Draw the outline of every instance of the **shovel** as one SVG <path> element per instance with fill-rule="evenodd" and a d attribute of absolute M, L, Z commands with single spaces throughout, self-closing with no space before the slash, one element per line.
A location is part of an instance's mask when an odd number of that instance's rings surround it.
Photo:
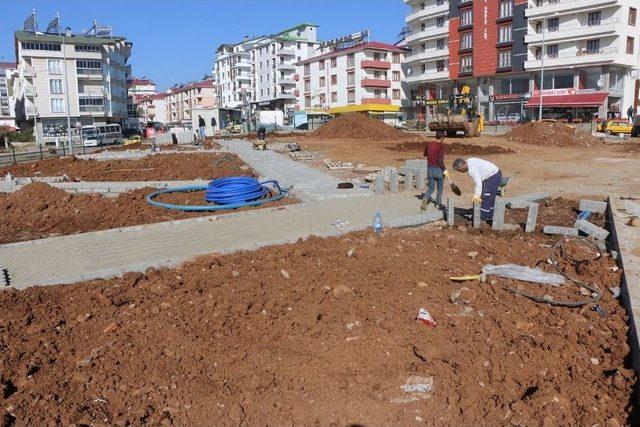
<path fill-rule="evenodd" d="M 459 196 L 461 195 L 461 191 L 459 187 L 454 183 L 452 182 L 448 176 L 447 175 L 447 179 L 450 185 L 451 190 L 452 190 L 455 195 Z"/>

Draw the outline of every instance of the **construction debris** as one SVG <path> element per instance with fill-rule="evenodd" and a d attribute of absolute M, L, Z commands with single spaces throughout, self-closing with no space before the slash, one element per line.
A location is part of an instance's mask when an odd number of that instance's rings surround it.
<path fill-rule="evenodd" d="M 353 169 L 354 167 L 353 163 L 349 162 L 339 161 L 333 161 L 329 159 L 326 159 L 322 161 L 326 167 L 331 170 L 344 170 Z"/>
<path fill-rule="evenodd" d="M 609 236 L 609 231 L 608 231 L 601 227 L 599 227 L 586 220 L 576 220 L 574 227 L 585 234 L 594 238 L 598 240 L 604 240 Z"/>

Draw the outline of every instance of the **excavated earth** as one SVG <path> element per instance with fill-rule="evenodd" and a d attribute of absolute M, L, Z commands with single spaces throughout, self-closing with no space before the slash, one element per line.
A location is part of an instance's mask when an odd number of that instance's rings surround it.
<path fill-rule="evenodd" d="M 186 212 L 155 207 L 147 203 L 146 196 L 157 190 L 153 188 L 146 188 L 130 191 L 113 198 L 95 194 L 71 194 L 61 189 L 39 182 L 24 186 L 15 193 L 0 193 L 0 211 L 3 219 L 0 223 L 0 244 L 123 227 L 204 216 L 216 215 L 258 208 L 252 207 L 214 212 Z M 206 205 L 203 191 L 187 193 L 171 193 L 158 196 L 156 200 L 162 202 L 183 205 Z M 292 198 L 286 197 L 278 201 L 265 204 L 259 207 L 275 207 L 297 202 Z"/>
<path fill-rule="evenodd" d="M 598 139 L 587 132 L 576 129 L 561 123 L 551 122 L 530 122 L 515 127 L 501 137 L 515 140 L 522 143 L 540 145 L 565 146 L 575 146 L 580 145 L 588 147 L 599 145 L 603 143 L 602 139 Z"/>
<path fill-rule="evenodd" d="M 446 148 L 446 154 L 455 155 L 478 155 L 501 154 L 507 154 L 516 153 L 513 150 L 499 146 L 493 145 L 489 146 L 485 146 L 470 144 L 464 144 L 456 142 L 452 143 L 445 142 Z M 400 152 L 423 152 L 428 141 L 406 141 L 393 146 L 387 147 L 388 150 Z"/>
<path fill-rule="evenodd" d="M 385 140 L 410 139 L 411 135 L 400 130 L 394 128 L 377 119 L 373 119 L 362 113 L 349 113 L 339 116 L 327 122 L 312 134 L 320 138 L 341 139 L 368 140 Z"/>
<path fill-rule="evenodd" d="M 570 284 L 557 288 L 496 278 L 492 283 L 452 283 L 448 277 L 478 273 L 484 264 L 513 263 L 530 266 L 549 258 L 550 246 L 558 239 L 537 233 L 498 233 L 459 226 L 451 229 L 386 230 L 379 238 L 369 232 L 356 232 L 337 238 L 315 239 L 248 252 L 202 257 L 181 267 L 126 274 L 123 278 L 1 292 L 0 343 L 0 372 L 5 424 L 30 425 L 160 424 L 195 425 L 532 425 L 624 425 L 634 420 L 636 377 L 629 364 L 627 312 L 606 288 L 619 285 L 621 274 L 609 256 L 575 267 L 563 260 L 559 261 L 567 275 L 595 284 L 605 291 L 600 304 L 607 314 L 604 318 L 589 307 L 570 309 L 538 304 L 504 290 L 509 287 L 558 298 L 584 299 L 577 287 Z M 437 322 L 435 327 L 415 321 L 419 308 L 427 308 Z"/>
<path fill-rule="evenodd" d="M 47 159 L 30 163 L 24 163 L 0 168 L 0 177 L 9 173 L 17 177 L 50 176 L 61 176 L 66 174 L 71 181 L 141 181 L 190 180 L 201 179 L 208 180 L 224 176 L 239 175 L 252 175 L 251 169 L 242 162 L 235 154 L 227 153 L 186 153 L 182 154 L 159 154 L 142 158 L 138 160 L 108 160 L 104 161 L 90 160 L 81 160 L 74 156 L 62 158 Z"/>

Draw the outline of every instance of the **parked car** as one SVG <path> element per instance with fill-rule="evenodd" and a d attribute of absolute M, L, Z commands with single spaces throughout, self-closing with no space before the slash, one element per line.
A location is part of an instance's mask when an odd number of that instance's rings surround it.
<path fill-rule="evenodd" d="M 496 116 L 496 121 L 500 124 L 507 122 L 507 115 L 502 113 L 498 113 Z"/>
<path fill-rule="evenodd" d="M 599 132 L 603 132 L 608 135 L 628 134 L 632 133 L 633 126 L 625 119 L 610 119 L 602 122 L 598 124 L 597 131 Z"/>
<path fill-rule="evenodd" d="M 521 115 L 518 113 L 512 113 L 508 115 L 508 122 L 517 123 L 519 123 L 521 118 Z"/>

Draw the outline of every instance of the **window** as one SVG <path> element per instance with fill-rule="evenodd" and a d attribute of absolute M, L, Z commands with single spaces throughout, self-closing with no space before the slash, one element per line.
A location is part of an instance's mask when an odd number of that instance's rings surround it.
<path fill-rule="evenodd" d="M 103 106 L 103 99 L 101 98 L 79 98 L 79 105 L 82 106 Z"/>
<path fill-rule="evenodd" d="M 395 100 L 399 100 L 400 98 L 400 90 L 398 89 L 393 89 L 392 94 L 393 99 Z"/>
<path fill-rule="evenodd" d="M 22 49 L 29 50 L 36 50 L 57 51 L 61 51 L 61 43 L 51 43 L 29 42 L 21 42 Z"/>
<path fill-rule="evenodd" d="M 310 108 L 311 106 L 311 96 L 307 95 L 306 97 L 305 95 L 305 108 Z"/>
<path fill-rule="evenodd" d="M 548 19 L 547 24 L 547 30 L 550 32 L 554 32 L 559 30 L 559 18 L 551 18 L 553 19 Z"/>
<path fill-rule="evenodd" d="M 590 12 L 588 15 L 588 26 L 596 26 L 601 24 L 601 14 L 600 10 L 595 12 Z"/>
<path fill-rule="evenodd" d="M 49 59 L 47 62 L 48 66 L 48 70 L 49 74 L 62 74 L 62 61 L 58 59 Z"/>
<path fill-rule="evenodd" d="M 513 14 L 513 0 L 502 0 L 500 1 L 499 10 L 499 18 L 504 18 L 511 17 Z"/>
<path fill-rule="evenodd" d="M 321 71 L 325 69 L 325 60 L 321 60 L 319 63 L 319 70 Z"/>
<path fill-rule="evenodd" d="M 400 81 L 400 72 L 398 71 L 393 71 L 392 74 L 392 80 L 395 81 Z"/>
<path fill-rule="evenodd" d="M 511 68 L 511 50 L 502 50 L 498 51 L 498 68 L 500 69 Z"/>
<path fill-rule="evenodd" d="M 335 75 L 331 75 L 331 85 L 337 85 L 337 75 L 333 74 Z"/>
<path fill-rule="evenodd" d="M 436 68 L 438 72 L 446 71 L 445 70 L 445 61 L 443 60 L 440 60 L 436 61 Z"/>
<path fill-rule="evenodd" d="M 541 60 L 542 58 L 542 48 L 540 47 L 535 47 L 534 55 L 536 60 Z"/>
<path fill-rule="evenodd" d="M 437 39 L 436 42 L 436 49 L 439 50 L 444 50 L 445 48 L 445 39 Z"/>
<path fill-rule="evenodd" d="M 75 45 L 75 48 L 74 46 L 76 52 L 99 52 L 101 51 L 101 47 L 97 45 Z"/>
<path fill-rule="evenodd" d="M 332 58 L 331 59 L 331 67 L 334 68 L 337 66 L 337 59 L 338 58 L 334 57 Z"/>
<path fill-rule="evenodd" d="M 626 53 L 629 54 L 633 54 L 634 52 L 634 38 L 632 37 L 627 37 L 626 48 Z"/>
<path fill-rule="evenodd" d="M 444 17 L 438 17 L 436 21 L 436 24 L 437 28 L 441 28 L 444 27 L 445 20 Z"/>
<path fill-rule="evenodd" d="M 310 84 L 310 80 L 306 80 L 304 83 L 304 91 L 306 92 L 310 92 L 311 88 Z"/>
<path fill-rule="evenodd" d="M 324 87 L 326 82 L 325 80 L 326 80 L 324 76 L 321 76 L 319 79 L 319 85 L 320 87 Z"/>
<path fill-rule="evenodd" d="M 473 14 L 472 9 L 466 9 L 461 12 L 461 26 L 469 26 L 473 24 Z M 442 19 L 444 18 L 440 18 L 438 19 Z"/>
<path fill-rule="evenodd" d="M 310 64 L 305 64 L 304 67 L 304 75 L 307 76 L 310 74 Z"/>
<path fill-rule="evenodd" d="M 64 98 L 51 98 L 50 101 L 51 112 L 54 113 L 60 113 L 65 112 Z"/>
<path fill-rule="evenodd" d="M 354 54 L 350 54 L 348 55 L 347 56 L 347 68 L 351 68 L 355 67 L 355 56 Z"/>
<path fill-rule="evenodd" d="M 499 27 L 499 43 L 507 43 L 512 41 L 512 28 L 511 24 L 507 25 L 504 25 Z"/>
<path fill-rule="evenodd" d="M 324 105 L 326 102 L 326 98 L 325 94 L 320 94 L 319 97 L 319 101 L 320 105 Z"/>
<path fill-rule="evenodd" d="M 587 43 L 586 51 L 589 53 L 598 53 L 600 49 L 600 42 L 599 38 L 594 40 L 588 40 Z"/>
<path fill-rule="evenodd" d="M 383 60 L 382 55 L 381 57 L 381 53 L 377 52 L 374 52 L 374 59 L 375 61 L 379 61 Z"/>
<path fill-rule="evenodd" d="M 558 56 L 558 46 L 557 44 L 555 45 L 551 45 L 547 46 L 547 57 L 550 58 L 557 58 Z"/>
<path fill-rule="evenodd" d="M 62 79 L 50 79 L 49 81 L 49 85 L 50 93 L 53 94 L 63 94 L 63 88 Z"/>
<path fill-rule="evenodd" d="M 464 73 L 468 73 L 472 72 L 473 68 L 472 56 L 470 55 L 466 55 L 468 56 L 462 56 L 461 59 L 461 72 Z"/>
<path fill-rule="evenodd" d="M 347 93 L 347 97 L 348 103 L 355 103 L 355 91 L 353 90 L 349 90 Z"/>
<path fill-rule="evenodd" d="M 637 10 L 636 8 L 630 7 L 629 11 L 628 24 L 632 26 L 635 26 L 636 22 Z"/>
<path fill-rule="evenodd" d="M 460 48 L 464 50 L 465 49 L 471 49 L 473 45 L 473 39 L 472 32 L 471 31 L 460 34 Z"/>
<path fill-rule="evenodd" d="M 349 72 L 347 75 L 347 85 L 350 86 L 354 86 L 355 84 L 355 73 L 353 72 Z"/>
<path fill-rule="evenodd" d="M 400 63 L 400 54 L 398 53 L 393 53 L 392 58 L 392 62 L 398 64 Z"/>
<path fill-rule="evenodd" d="M 82 69 L 101 69 L 102 66 L 101 61 L 91 60 L 76 60 L 76 64 L 77 68 Z"/>
<path fill-rule="evenodd" d="M 337 92 L 332 92 L 331 95 L 331 102 L 333 103 L 337 102 Z"/>

